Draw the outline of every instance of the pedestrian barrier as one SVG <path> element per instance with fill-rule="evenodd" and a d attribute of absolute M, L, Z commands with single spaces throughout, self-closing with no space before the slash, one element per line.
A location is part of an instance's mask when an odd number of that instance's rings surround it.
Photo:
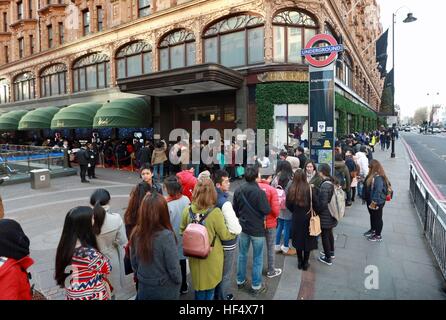
<path fill-rule="evenodd" d="M 424 234 L 427 239 L 430 246 L 439 266 L 444 278 L 446 278 L 446 209 L 431 193 L 413 164 L 410 164 L 410 193 L 419 218 L 424 228 Z"/>

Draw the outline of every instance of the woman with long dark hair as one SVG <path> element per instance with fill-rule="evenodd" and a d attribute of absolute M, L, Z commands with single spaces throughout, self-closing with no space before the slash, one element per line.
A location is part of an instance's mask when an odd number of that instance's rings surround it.
<path fill-rule="evenodd" d="M 328 265 L 332 266 L 332 261 L 335 257 L 333 229 L 337 225 L 337 221 L 331 214 L 329 210 L 328 205 L 334 194 L 334 180 L 331 176 L 331 169 L 329 165 L 325 163 L 319 165 L 319 175 L 321 178 L 321 182 L 319 190 L 319 207 L 318 212 L 320 219 L 322 232 L 321 235 L 324 252 L 320 254 L 319 261 Z"/>
<path fill-rule="evenodd" d="M 90 197 L 90 205 L 93 206 L 94 216 L 94 221 L 93 230 L 96 236 L 98 247 L 101 253 L 109 258 L 112 269 L 109 279 L 114 289 L 113 292 L 113 298 L 117 295 L 124 285 L 124 245 L 127 244 L 127 238 L 123 221 L 119 214 L 111 212 L 110 207 L 110 193 L 104 189 L 96 189 Z"/>
<path fill-rule="evenodd" d="M 127 238 L 130 238 L 130 235 L 137 222 L 138 211 L 142 201 L 145 195 L 151 190 L 148 184 L 142 182 L 135 186 L 132 190 L 130 194 L 128 205 L 124 214 L 124 219 Z"/>
<path fill-rule="evenodd" d="M 321 183 L 321 178 L 318 173 L 315 162 L 313 160 L 309 159 L 305 164 L 305 171 L 308 183 L 316 188 L 319 188 Z"/>
<path fill-rule="evenodd" d="M 310 209 L 310 198 L 315 211 L 318 207 L 318 195 L 317 188 L 311 187 L 307 180 L 307 176 L 303 170 L 300 169 L 295 172 L 292 184 L 288 190 L 286 206 L 292 213 L 291 236 L 293 246 L 297 249 L 298 268 L 306 271 L 309 266 L 309 262 L 310 252 L 318 247 L 316 236 L 310 236 L 309 229 L 311 214 L 309 213 Z"/>
<path fill-rule="evenodd" d="M 170 221 L 167 203 L 164 197 L 156 192 L 146 194 L 142 202 L 139 210 L 137 223 L 131 235 L 131 240 L 132 244 L 130 252 L 132 267 L 138 281 L 138 286 L 136 300 L 170 300 L 179 299 L 181 280 L 181 272 L 179 262 L 178 251 L 172 248 L 177 248 L 177 240 Z"/>
<path fill-rule="evenodd" d="M 370 216 L 370 230 L 363 234 L 369 239 L 367 240 L 374 242 L 379 242 L 383 240 L 381 234 L 383 226 L 383 208 L 386 202 L 386 198 L 390 183 L 386 175 L 382 166 L 378 160 L 372 160 L 369 164 L 369 171 L 364 184 L 364 196 Z"/>
<path fill-rule="evenodd" d="M 108 258 L 103 255 L 98 249 L 96 237 L 93 231 L 93 209 L 86 206 L 79 206 L 70 210 L 66 216 L 62 233 L 56 253 L 55 274 L 55 279 L 58 285 L 66 290 L 66 296 L 67 300 L 107 300 L 111 299 L 111 289 L 106 277 L 111 272 L 111 267 Z"/>

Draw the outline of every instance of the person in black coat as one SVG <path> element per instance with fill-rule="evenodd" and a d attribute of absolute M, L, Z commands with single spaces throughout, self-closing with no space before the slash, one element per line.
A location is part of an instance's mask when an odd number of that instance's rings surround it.
<path fill-rule="evenodd" d="M 89 161 L 89 155 L 85 145 L 82 145 L 81 149 L 78 150 L 76 155 L 80 168 L 80 172 L 81 182 L 84 183 L 89 183 L 89 182 L 86 178 L 86 174 L 88 169 Z"/>
<path fill-rule="evenodd" d="M 330 174 L 331 170 L 328 164 L 324 163 L 318 166 L 319 174 L 322 178 L 322 182 L 319 189 L 319 206 L 318 211 L 321 223 L 321 227 L 322 231 L 321 235 L 324 252 L 319 258 L 319 262 L 320 261 L 328 265 L 332 265 L 332 260 L 335 257 L 334 252 L 334 243 L 333 228 L 337 226 L 337 221 L 331 214 L 329 210 L 328 205 L 332 198 L 334 193 L 334 180 Z"/>
<path fill-rule="evenodd" d="M 318 245 L 316 236 L 310 236 L 309 229 L 311 215 L 309 211 L 310 209 L 310 191 L 313 209 L 316 211 L 318 207 L 318 195 L 317 188 L 311 188 L 307 180 L 305 172 L 300 169 L 295 172 L 292 184 L 288 190 L 287 197 L 286 206 L 292 213 L 291 236 L 293 246 L 297 249 L 298 269 L 308 270 L 309 264 L 310 251 L 317 249 Z"/>
<path fill-rule="evenodd" d="M 96 146 L 91 143 L 88 143 L 87 146 L 88 147 L 87 152 L 89 160 L 87 174 L 88 172 L 88 177 L 91 179 L 95 179 L 97 178 L 95 174 L 95 169 L 98 157 L 98 153 L 96 147 Z"/>

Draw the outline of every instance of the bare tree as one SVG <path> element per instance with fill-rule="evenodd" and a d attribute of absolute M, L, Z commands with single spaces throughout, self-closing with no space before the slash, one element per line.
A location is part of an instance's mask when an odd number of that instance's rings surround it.
<path fill-rule="evenodd" d="M 421 125 L 424 122 L 428 120 L 428 112 L 427 107 L 421 107 L 416 110 L 413 119 L 413 123 L 417 125 Z"/>

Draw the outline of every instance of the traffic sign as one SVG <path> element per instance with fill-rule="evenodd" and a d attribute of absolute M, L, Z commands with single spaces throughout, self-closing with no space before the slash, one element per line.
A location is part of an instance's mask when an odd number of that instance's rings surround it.
<path fill-rule="evenodd" d="M 301 50 L 301 56 L 305 56 L 306 60 L 314 67 L 321 68 L 329 65 L 336 60 L 337 56 L 337 52 L 340 52 L 344 50 L 343 45 L 337 43 L 336 39 L 332 36 L 328 34 L 317 34 L 308 42 L 304 49 Z M 330 55 L 324 60 L 318 60 L 312 57 L 315 55 L 325 55 L 328 54 Z M 312 47 L 316 44 L 321 43 L 319 42 L 324 42 L 330 45 L 323 47 Z"/>

